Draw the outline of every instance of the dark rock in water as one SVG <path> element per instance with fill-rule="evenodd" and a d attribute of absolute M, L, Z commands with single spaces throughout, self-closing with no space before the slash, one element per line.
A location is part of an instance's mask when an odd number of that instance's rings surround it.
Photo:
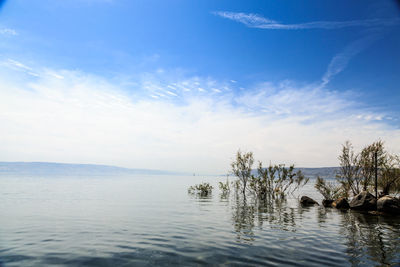
<path fill-rule="evenodd" d="M 301 204 L 306 206 L 313 205 L 319 205 L 316 201 L 311 198 L 307 196 L 302 196 L 300 202 Z"/>
<path fill-rule="evenodd" d="M 354 197 L 349 204 L 351 209 L 358 210 L 367 211 L 376 210 L 376 199 L 373 195 L 366 191 L 363 191 Z"/>
<path fill-rule="evenodd" d="M 349 209 L 350 207 L 350 206 L 346 198 L 340 198 L 332 203 L 332 207 L 334 207 L 338 209 Z"/>
<path fill-rule="evenodd" d="M 368 214 L 377 216 L 386 215 L 386 213 L 379 211 L 368 211 Z"/>
<path fill-rule="evenodd" d="M 332 207 L 332 205 L 334 201 L 332 200 L 326 200 L 326 199 L 322 201 L 322 205 L 325 207 Z"/>
<path fill-rule="evenodd" d="M 392 214 L 396 214 L 400 215 L 400 200 L 394 197 L 388 196 L 387 195 L 378 199 L 377 204 L 377 209 L 378 211 Z"/>

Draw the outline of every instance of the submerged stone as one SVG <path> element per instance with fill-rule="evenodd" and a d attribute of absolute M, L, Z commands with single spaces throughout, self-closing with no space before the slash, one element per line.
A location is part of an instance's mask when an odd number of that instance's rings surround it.
<path fill-rule="evenodd" d="M 354 197 L 349 204 L 351 209 L 358 210 L 367 211 L 376 210 L 376 199 L 373 195 L 366 191 L 363 191 Z"/>
<path fill-rule="evenodd" d="M 300 202 L 301 204 L 307 206 L 314 205 L 316 205 L 314 204 L 319 205 L 316 201 L 311 198 L 307 196 L 302 196 Z"/>
<path fill-rule="evenodd" d="M 325 207 L 332 207 L 332 205 L 334 201 L 332 200 L 328 200 L 324 199 L 322 202 L 322 205 Z"/>
<path fill-rule="evenodd" d="M 382 216 L 387 214 L 385 212 L 377 211 L 368 211 L 368 214 L 376 216 Z"/>
<path fill-rule="evenodd" d="M 338 209 L 349 209 L 350 207 L 348 202 L 346 198 L 340 198 L 338 199 L 332 203 L 332 207 L 334 207 Z"/>
<path fill-rule="evenodd" d="M 387 195 L 378 199 L 377 204 L 377 209 L 378 211 L 387 213 L 400 215 L 400 200 L 394 197 L 388 196 Z"/>

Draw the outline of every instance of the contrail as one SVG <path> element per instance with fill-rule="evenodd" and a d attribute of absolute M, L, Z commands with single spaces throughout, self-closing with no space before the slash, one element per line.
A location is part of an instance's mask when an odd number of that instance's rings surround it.
<path fill-rule="evenodd" d="M 251 28 L 256 28 L 274 30 L 296 30 L 319 29 L 324 29 L 328 30 L 345 28 L 352 27 L 364 27 L 369 28 L 379 26 L 394 26 L 400 23 L 400 18 L 383 18 L 362 20 L 340 21 L 316 21 L 301 23 L 289 24 L 281 23 L 277 21 L 266 18 L 259 15 L 250 13 L 234 12 L 219 11 L 217 12 L 211 12 L 215 15 L 241 23 Z"/>

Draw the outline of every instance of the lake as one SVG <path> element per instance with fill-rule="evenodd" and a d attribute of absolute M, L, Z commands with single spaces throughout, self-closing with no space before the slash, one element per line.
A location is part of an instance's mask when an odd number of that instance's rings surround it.
<path fill-rule="evenodd" d="M 67 176 L 52 177 L 0 176 L 0 266 L 138 266 L 171 265 L 196 266 L 200 265 L 301 266 L 400 266 L 400 218 L 373 216 L 351 211 L 342 211 L 320 207 L 301 207 L 298 203 L 297 195 L 289 196 L 286 202 L 255 202 L 250 196 L 245 200 L 232 193 L 228 196 L 220 195 L 217 185 L 218 181 L 226 181 L 224 177 L 174 176 L 162 175 L 142 176 L 89 177 Z M 205 181 L 214 184 L 213 196 L 203 198 L 187 192 L 188 186 Z M 314 179 L 297 194 L 311 196 L 320 202 L 321 198 L 313 188 Z"/>

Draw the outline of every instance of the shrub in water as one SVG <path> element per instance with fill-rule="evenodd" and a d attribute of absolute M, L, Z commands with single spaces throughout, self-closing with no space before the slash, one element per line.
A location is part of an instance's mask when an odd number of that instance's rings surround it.
<path fill-rule="evenodd" d="M 259 166 L 257 171 L 258 175 L 251 178 L 250 187 L 252 190 L 258 197 L 263 198 L 271 197 L 274 198 L 278 197 L 283 198 L 289 193 L 292 193 L 300 187 L 304 186 L 310 179 L 305 177 L 304 176 L 301 171 L 295 171 L 294 165 L 287 167 L 283 164 L 271 166 L 271 165 L 267 168 L 263 168 L 262 164 L 263 163 L 259 162 Z"/>
<path fill-rule="evenodd" d="M 335 184 L 331 182 L 326 181 L 322 178 L 318 176 L 316 180 L 315 187 L 319 193 L 323 196 L 325 200 L 335 200 L 344 195 L 345 195 L 340 185 Z"/>
<path fill-rule="evenodd" d="M 198 194 L 201 196 L 207 196 L 211 194 L 212 192 L 213 187 L 208 183 L 202 183 L 200 184 L 199 184 L 192 186 L 189 187 L 188 192 L 192 194 Z"/>
<path fill-rule="evenodd" d="M 229 180 L 227 178 L 227 181 L 225 183 L 221 182 L 219 182 L 219 187 L 223 195 L 225 195 L 229 194 L 230 190 Z"/>
<path fill-rule="evenodd" d="M 252 166 L 254 161 L 252 152 L 242 154 L 239 150 L 236 156 L 236 160 L 231 164 L 232 168 L 232 173 L 238 178 L 235 189 L 241 189 L 244 196 L 247 189 L 247 185 L 249 185 L 249 191 L 257 196 L 261 198 L 265 198 L 269 197 L 273 198 L 277 197 L 284 198 L 286 194 L 291 193 L 300 187 L 305 185 L 309 179 L 304 177 L 301 171 L 295 171 L 294 164 L 287 168 L 283 164 L 272 166 L 272 165 L 267 168 L 263 168 L 262 164 L 260 161 L 256 177 L 252 173 Z"/>

